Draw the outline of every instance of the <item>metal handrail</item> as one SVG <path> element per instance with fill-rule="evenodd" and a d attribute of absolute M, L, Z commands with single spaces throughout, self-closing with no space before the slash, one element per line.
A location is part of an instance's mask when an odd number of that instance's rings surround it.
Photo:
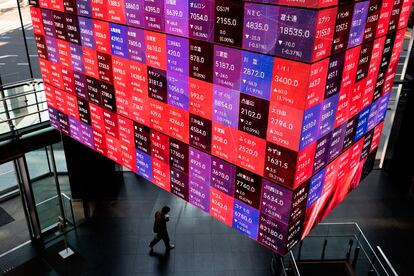
<path fill-rule="evenodd" d="M 62 196 L 71 201 L 72 199 L 64 193 L 61 193 Z"/>
<path fill-rule="evenodd" d="M 2 123 L 9 122 L 13 120 L 22 118 L 27 117 L 33 115 L 35 115 L 46 111 L 48 110 L 47 108 L 45 109 L 29 113 L 19 116 L 4 120 L 0 121 L 0 125 Z"/>
<path fill-rule="evenodd" d="M 386 264 L 390 269 L 394 276 L 398 276 L 398 274 L 388 259 L 383 251 L 380 246 L 377 246 L 377 249 L 379 253 L 385 262 Z"/>
<path fill-rule="evenodd" d="M 331 238 L 340 237 L 354 237 L 358 243 L 364 242 L 367 245 L 360 248 L 367 258 L 373 269 L 377 270 L 374 264 L 376 263 L 380 266 L 381 270 L 385 272 L 386 275 L 390 275 L 389 274 L 385 267 L 383 263 L 374 250 L 359 226 L 356 222 L 345 222 L 341 223 L 321 223 L 317 226 L 327 226 L 327 233 L 323 234 L 314 234 L 310 233 L 307 237 L 333 237 Z M 329 233 L 331 226 L 340 226 L 347 225 L 356 227 L 357 234 L 335 234 L 333 235 Z M 386 262 L 388 261 L 384 253 L 384 258 Z M 390 263 L 390 267 L 393 271 L 393 268 Z M 372 255 L 372 259 L 367 257 Z M 369 255 L 368 253 L 369 250 Z M 397 275 L 399 274 L 394 274 Z"/>
<path fill-rule="evenodd" d="M 61 193 L 61 195 L 67 199 L 69 201 L 71 214 L 72 219 L 72 223 L 75 228 L 76 226 L 75 218 L 74 214 L 73 209 L 72 199 L 64 193 Z"/>
<path fill-rule="evenodd" d="M 36 207 L 44 204 L 45 203 L 50 201 L 58 197 L 58 195 L 54 195 L 56 196 L 53 196 L 45 200 L 35 204 Z"/>
<path fill-rule="evenodd" d="M 306 237 L 314 237 L 319 238 L 323 237 L 328 238 L 352 238 L 356 240 L 358 244 L 361 244 L 361 242 L 365 242 L 368 246 L 371 251 L 373 256 L 370 259 L 369 256 L 370 256 L 364 246 L 361 246 L 360 249 L 364 254 L 367 258 L 368 261 L 376 272 L 377 270 L 375 267 L 375 263 L 378 263 L 381 267 L 382 271 L 383 271 L 388 275 L 387 271 L 382 263 L 378 257 L 373 250 L 370 244 L 367 240 L 365 236 L 357 224 L 351 223 L 331 223 L 334 224 L 340 225 L 342 224 L 353 225 L 357 227 L 358 229 L 358 233 L 350 234 L 345 234 L 341 235 L 339 234 L 335 235 L 329 234 L 310 234 Z"/>
<path fill-rule="evenodd" d="M 45 100 L 44 101 L 40 101 L 37 103 L 30 104 L 20 107 L 12 109 L 8 109 L 8 112 L 18 111 L 18 110 L 34 106 L 37 106 L 39 104 L 43 104 L 48 102 Z M 0 115 L 6 113 L 6 111 L 2 111 L 4 112 L 0 112 Z M 16 118 L 14 117 L 12 118 L 10 119 L 12 119 Z"/>
<path fill-rule="evenodd" d="M 293 273 L 294 271 L 295 276 L 300 276 L 300 272 L 298 267 L 294 256 L 292 252 L 293 251 L 289 251 L 289 256 L 292 263 Z"/>
<path fill-rule="evenodd" d="M 37 79 L 32 79 L 21 82 L 5 85 L 0 85 L 0 91 L 2 91 L 2 97 L 0 97 L 0 101 L 4 106 L 4 111 L 0 112 L 0 115 L 6 115 L 6 119 L 1 119 L 0 124 L 4 124 L 5 123 L 9 125 L 9 133 L 15 133 L 18 126 L 15 125 L 14 121 L 20 119 L 31 116 L 36 115 L 38 116 L 38 122 L 41 123 L 42 119 L 41 115 L 43 112 L 47 112 L 47 108 L 42 108 L 42 105 L 48 102 L 42 97 L 39 100 L 39 93 L 43 93 L 45 92 L 44 88 L 36 87 L 34 86 L 39 85 L 44 81 Z M 32 94 L 35 98 L 35 103 L 25 104 L 24 106 L 11 109 L 12 110 L 8 109 L 6 101 L 12 99 L 24 97 Z M 28 91 L 23 92 L 15 94 L 16 95 L 5 96 L 3 92 L 8 89 L 25 86 L 27 85 L 32 86 L 32 88 Z M 9 116 L 14 112 L 25 109 L 30 107 L 35 108 L 34 112 L 27 113 L 17 116 Z"/>
<path fill-rule="evenodd" d="M 368 246 L 369 248 L 377 259 L 378 259 L 378 257 L 375 253 L 374 249 L 371 246 L 367 239 L 362 231 L 362 230 L 356 222 L 355 225 L 357 228 L 360 234 Z"/>
<path fill-rule="evenodd" d="M 0 101 L 3 101 L 15 98 L 17 98 L 29 95 L 36 93 L 39 93 L 44 92 L 44 89 L 39 89 L 41 90 L 32 90 L 24 92 L 19 93 L 14 95 L 8 96 L 7 96 L 0 98 Z M 5 90 L 7 89 L 2 89 Z"/>
<path fill-rule="evenodd" d="M 35 78 L 36 79 L 28 79 L 20 81 L 7 84 L 3 85 L 0 84 L 0 89 L 9 89 L 19 87 L 25 85 L 30 85 L 43 83 L 43 81 L 44 80 Z"/>
<path fill-rule="evenodd" d="M 356 237 L 354 238 L 358 239 L 356 235 L 354 234 L 346 234 L 340 235 L 342 234 L 334 235 L 326 235 L 322 234 L 318 235 L 319 234 L 311 235 L 310 234 L 305 237 L 313 237 L 317 238 L 324 237 L 333 237 L 337 238 L 352 237 Z"/>
<path fill-rule="evenodd" d="M 61 196 L 65 198 L 69 201 L 71 214 L 72 221 L 72 225 L 75 226 L 76 226 L 73 210 L 72 200 L 69 196 L 64 193 L 61 193 Z M 36 207 L 44 204 L 57 198 L 58 196 L 59 195 L 55 195 L 47 199 L 35 204 Z"/>
<path fill-rule="evenodd" d="M 38 206 L 50 201 L 58 197 L 58 195 L 55 195 L 51 197 L 38 203 L 36 203 L 36 206 Z M 65 197 L 66 199 L 70 200 L 72 199 L 65 194 L 66 193 L 61 193 L 61 196 Z"/>
<path fill-rule="evenodd" d="M 9 112 L 16 111 L 21 109 L 30 107 L 40 104 L 47 103 L 47 102 L 45 99 L 44 101 L 40 101 L 36 103 L 31 104 L 27 104 L 27 105 L 11 109 L 8 110 Z M 1 112 L 0 111 L 0 115 L 3 114 L 4 114 L 7 112 L 5 111 Z"/>

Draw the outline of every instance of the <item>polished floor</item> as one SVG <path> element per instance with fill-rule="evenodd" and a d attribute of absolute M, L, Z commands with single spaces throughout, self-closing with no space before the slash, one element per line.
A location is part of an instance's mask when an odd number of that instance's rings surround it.
<path fill-rule="evenodd" d="M 38 271 L 44 271 L 46 262 L 47 275 L 231 275 L 270 275 L 270 264 L 271 252 L 235 231 L 223 225 L 190 205 L 136 176 L 130 173 L 125 173 L 125 182 L 117 199 L 103 201 L 96 206 L 93 219 L 83 224 L 68 234 L 68 242 L 77 254 L 77 259 L 66 264 L 56 257 L 56 252 L 63 248 L 63 243 L 58 240 L 45 250 L 40 252 L 30 248 L 18 250 L 0 259 L 0 267 L 4 270 L 15 267 L 32 256 L 41 256 L 30 265 L 37 267 Z M 400 275 L 413 275 L 412 261 L 414 257 L 412 250 L 414 246 L 414 200 L 396 189 L 387 175 L 375 170 L 342 204 L 333 211 L 326 221 L 336 222 L 353 221 L 357 222 L 373 245 L 380 245 L 391 261 Z M 162 243 L 157 244 L 154 255 L 149 253 L 148 243 L 153 238 L 152 229 L 152 218 L 155 211 L 163 205 L 168 205 L 172 207 L 169 229 L 172 241 L 177 248 L 166 255 Z"/>

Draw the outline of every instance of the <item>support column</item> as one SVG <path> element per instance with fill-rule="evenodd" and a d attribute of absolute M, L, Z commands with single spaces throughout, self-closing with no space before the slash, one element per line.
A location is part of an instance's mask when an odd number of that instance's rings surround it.
<path fill-rule="evenodd" d="M 122 183 L 122 172 L 117 172 L 117 165 L 109 159 L 99 154 L 69 137 L 62 135 L 62 139 L 66 158 L 67 166 L 71 189 L 73 199 L 79 199 L 83 200 L 85 215 L 85 219 L 90 217 L 89 211 L 90 203 L 103 198 L 114 198 L 118 196 L 118 193 Z"/>

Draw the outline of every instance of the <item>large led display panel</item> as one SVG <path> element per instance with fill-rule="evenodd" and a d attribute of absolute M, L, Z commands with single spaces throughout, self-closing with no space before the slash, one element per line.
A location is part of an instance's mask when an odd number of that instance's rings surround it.
<path fill-rule="evenodd" d="M 211 0 L 118 0 L 114 1 L 76 0 L 32 1 L 31 12 L 36 43 L 52 126 L 88 147 L 106 156 L 279 254 L 285 254 L 336 206 L 372 170 L 412 1 L 323 1 L 257 0 L 253 1 Z"/>

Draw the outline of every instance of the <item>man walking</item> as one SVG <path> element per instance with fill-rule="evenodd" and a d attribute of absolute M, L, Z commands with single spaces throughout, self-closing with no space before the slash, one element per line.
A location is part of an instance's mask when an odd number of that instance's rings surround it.
<path fill-rule="evenodd" d="M 167 224 L 165 224 L 169 221 L 169 217 L 168 214 L 170 210 L 169 206 L 165 206 L 160 210 L 162 211 L 157 211 L 155 214 L 155 219 L 154 223 L 153 230 L 156 234 L 154 238 L 150 243 L 149 246 L 151 249 L 151 251 L 153 251 L 153 247 L 161 240 L 163 240 L 164 244 L 165 244 L 166 250 L 170 250 L 176 247 L 172 244 L 170 244 L 170 240 L 167 229 Z"/>

